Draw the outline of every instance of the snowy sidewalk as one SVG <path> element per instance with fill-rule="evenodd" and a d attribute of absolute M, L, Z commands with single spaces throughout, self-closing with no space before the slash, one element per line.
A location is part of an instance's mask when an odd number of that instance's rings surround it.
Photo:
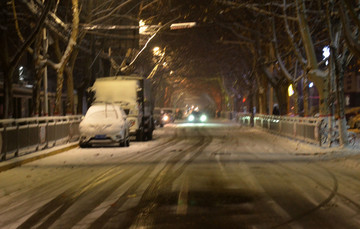
<path fill-rule="evenodd" d="M 17 157 L 12 158 L 8 160 L 0 162 L 0 172 L 2 172 L 22 165 L 43 158 L 58 154 L 69 150 L 78 146 L 78 142 L 71 142 L 73 143 L 69 143 L 42 150 L 40 151 L 34 152 L 24 155 Z"/>

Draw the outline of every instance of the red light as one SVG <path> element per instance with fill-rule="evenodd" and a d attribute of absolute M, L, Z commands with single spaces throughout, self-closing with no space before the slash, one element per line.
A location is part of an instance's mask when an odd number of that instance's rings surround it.
<path fill-rule="evenodd" d="M 242 101 L 244 103 L 246 100 L 245 96 Z"/>
<path fill-rule="evenodd" d="M 135 124 L 135 120 L 129 120 L 129 123 L 130 127 L 134 126 Z"/>

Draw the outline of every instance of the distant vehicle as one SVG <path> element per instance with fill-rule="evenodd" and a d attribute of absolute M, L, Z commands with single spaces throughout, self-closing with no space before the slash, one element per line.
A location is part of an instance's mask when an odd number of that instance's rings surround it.
<path fill-rule="evenodd" d="M 161 127 L 162 127 L 166 124 L 171 123 L 175 121 L 175 114 L 174 109 L 170 108 L 155 108 L 154 111 L 154 116 L 155 124 Z"/>
<path fill-rule="evenodd" d="M 153 115 L 154 123 L 156 126 L 159 126 L 161 122 L 162 117 L 161 108 L 155 107 L 153 111 Z"/>
<path fill-rule="evenodd" d="M 153 106 L 151 98 L 151 82 L 144 78 L 136 75 L 132 75 L 128 76 L 118 76 L 98 78 L 91 89 L 95 92 L 95 102 L 108 102 L 120 105 L 126 113 L 130 124 L 130 136 L 135 136 L 137 141 L 151 140 L 153 136 L 154 125 L 153 112 Z"/>
<path fill-rule="evenodd" d="M 194 111 L 190 114 L 189 114 L 187 118 L 188 122 L 199 122 L 203 123 L 207 121 L 207 115 L 205 113 L 197 111 Z"/>
<path fill-rule="evenodd" d="M 174 115 L 171 113 L 163 113 L 161 117 L 160 126 L 161 127 L 163 127 L 165 124 L 172 123 L 175 121 Z"/>
<path fill-rule="evenodd" d="M 124 111 L 120 106 L 112 104 L 104 103 L 98 103 L 91 106 L 88 110 L 84 118 L 81 122 L 79 126 L 80 136 L 80 141 L 79 143 L 80 147 L 85 147 L 90 146 L 93 144 L 112 144 L 116 143 L 120 146 L 130 146 L 129 130 L 129 123 L 126 118 L 127 117 Z"/>

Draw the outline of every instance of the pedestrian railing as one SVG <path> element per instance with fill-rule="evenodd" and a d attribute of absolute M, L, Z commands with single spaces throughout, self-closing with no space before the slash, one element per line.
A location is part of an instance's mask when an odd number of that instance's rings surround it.
<path fill-rule="evenodd" d="M 258 114 L 254 115 L 253 120 L 251 120 L 251 114 L 238 114 L 238 119 L 240 124 L 246 126 L 252 126 L 252 122 L 255 127 L 264 129 L 271 132 L 292 138 L 316 144 L 321 145 L 321 134 L 320 128 L 323 118 L 294 117 L 280 116 L 268 115 L 264 115 Z"/>
<path fill-rule="evenodd" d="M 39 117 L 15 119 L 8 119 L 0 120 L 0 160 L 4 160 L 40 150 L 69 142 L 78 140 L 79 136 L 79 125 L 82 116 L 57 116 L 55 117 Z"/>
<path fill-rule="evenodd" d="M 238 113 L 237 115 L 237 119 L 242 126 L 251 126 L 251 114 L 249 113 Z"/>

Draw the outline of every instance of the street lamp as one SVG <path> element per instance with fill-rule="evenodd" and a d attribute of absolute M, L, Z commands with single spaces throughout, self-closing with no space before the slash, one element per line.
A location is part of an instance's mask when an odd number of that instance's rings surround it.
<path fill-rule="evenodd" d="M 196 26 L 196 22 L 186 22 L 182 23 L 175 23 L 171 24 L 170 28 L 171 30 L 182 29 L 191 28 L 195 26 Z"/>
<path fill-rule="evenodd" d="M 322 59 L 327 59 L 330 55 L 330 50 L 329 46 L 325 46 L 322 51 L 323 51 L 323 56 L 324 58 Z M 328 60 L 326 60 L 325 65 L 328 65 Z"/>
<path fill-rule="evenodd" d="M 294 93 L 293 87 L 291 83 L 288 88 L 288 93 L 289 97 L 293 95 Z"/>
<path fill-rule="evenodd" d="M 153 55 L 156 56 L 162 56 L 163 54 L 163 53 L 160 48 L 156 46 L 156 47 L 153 48 Z"/>

